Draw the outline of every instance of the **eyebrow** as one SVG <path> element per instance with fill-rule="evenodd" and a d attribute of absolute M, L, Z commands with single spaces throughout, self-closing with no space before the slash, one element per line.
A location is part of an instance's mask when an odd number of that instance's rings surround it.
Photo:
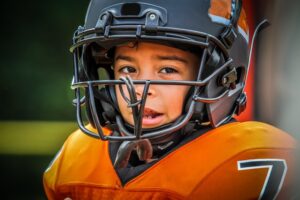
<path fill-rule="evenodd" d="M 155 57 L 160 60 L 167 60 L 178 61 L 183 63 L 188 64 L 188 61 L 185 59 L 181 57 L 175 56 L 177 55 L 173 55 L 163 56 L 159 55 Z"/>
<path fill-rule="evenodd" d="M 154 57 L 159 60 L 167 60 L 178 61 L 183 63 L 188 64 L 188 61 L 186 59 L 179 57 L 175 55 L 161 56 L 163 55 L 158 55 Z M 133 57 L 123 55 L 119 55 L 115 57 L 115 61 L 119 60 L 123 60 L 127 61 L 132 62 L 135 60 Z"/>
<path fill-rule="evenodd" d="M 134 58 L 129 56 L 119 55 L 117 56 L 116 56 L 114 60 L 116 61 L 119 60 L 123 60 L 131 62 L 135 61 L 134 60 Z"/>

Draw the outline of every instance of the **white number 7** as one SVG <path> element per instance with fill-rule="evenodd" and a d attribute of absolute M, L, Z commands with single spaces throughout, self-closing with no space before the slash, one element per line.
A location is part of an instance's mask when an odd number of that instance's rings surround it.
<path fill-rule="evenodd" d="M 287 165 L 285 160 L 281 159 L 253 159 L 251 160 L 246 160 L 238 161 L 238 170 L 248 170 L 264 168 L 268 168 L 268 172 L 262 189 L 260 195 L 258 199 L 261 200 L 275 200 L 279 192 L 280 191 L 286 175 L 287 169 Z"/>

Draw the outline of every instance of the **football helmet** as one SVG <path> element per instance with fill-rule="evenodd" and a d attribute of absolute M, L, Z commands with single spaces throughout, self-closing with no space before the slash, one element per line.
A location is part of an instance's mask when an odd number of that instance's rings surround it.
<path fill-rule="evenodd" d="M 234 114 L 240 114 L 246 106 L 246 96 L 243 90 L 245 83 L 248 67 L 248 29 L 245 12 L 242 7 L 242 0 L 187 0 L 183 1 L 165 0 L 91 0 L 86 15 L 84 26 L 79 26 L 73 37 L 73 44 L 70 49 L 74 57 L 74 78 L 71 86 L 75 91 L 74 103 L 77 109 L 77 119 L 80 129 L 86 134 L 103 140 L 122 141 L 134 141 L 142 139 L 153 141 L 165 138 L 177 131 L 193 126 L 208 126 L 217 127 L 231 119 Z M 187 50 L 197 50 L 200 60 L 198 74 L 196 80 L 184 81 L 149 80 L 133 80 L 127 76 L 115 81 L 112 67 L 113 63 L 112 55 L 115 47 L 128 42 L 142 42 L 142 41 L 159 43 Z M 146 129 L 142 128 L 143 111 L 147 97 L 148 86 L 155 85 L 187 85 L 191 87 L 186 99 L 186 104 L 180 117 L 173 122 L 153 129 Z M 126 92 L 130 97 L 122 96 L 132 110 L 134 121 L 133 125 L 127 124 L 123 119 L 118 107 L 115 91 L 117 86 L 122 90 L 121 85 L 126 85 Z M 97 133 L 87 129 L 84 124 L 82 107 L 85 107 L 88 120 L 96 129 Z M 135 89 L 135 84 L 144 84 L 142 99 L 138 101 Z M 105 126 L 109 126 L 120 134 L 105 135 L 101 129 Z"/>

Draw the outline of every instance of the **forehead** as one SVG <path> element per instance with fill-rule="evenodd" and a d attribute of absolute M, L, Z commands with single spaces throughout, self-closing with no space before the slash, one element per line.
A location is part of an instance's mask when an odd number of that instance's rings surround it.
<path fill-rule="evenodd" d="M 116 47 L 115 52 L 115 58 L 120 55 L 132 56 L 133 57 L 154 56 L 152 57 L 163 56 L 175 56 L 183 58 L 188 61 L 193 62 L 194 60 L 198 60 L 198 56 L 188 51 L 182 50 L 181 49 L 166 45 L 156 43 L 144 42 L 130 42 Z"/>

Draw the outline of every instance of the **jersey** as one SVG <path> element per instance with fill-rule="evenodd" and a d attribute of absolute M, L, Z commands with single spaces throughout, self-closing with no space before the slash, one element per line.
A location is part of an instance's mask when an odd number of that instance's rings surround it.
<path fill-rule="evenodd" d="M 233 122 L 209 131 L 170 152 L 126 183 L 122 183 L 113 166 L 109 153 L 109 142 L 100 140 L 87 136 L 79 130 L 70 135 L 57 155 L 44 174 L 44 188 L 49 199 L 120 199 L 136 199 L 140 200 L 149 199 L 264 199 L 290 199 L 291 191 L 295 174 L 295 160 L 294 153 L 298 143 L 286 133 L 272 126 L 258 122 Z M 110 134 L 110 130 L 104 129 L 105 134 Z"/>

